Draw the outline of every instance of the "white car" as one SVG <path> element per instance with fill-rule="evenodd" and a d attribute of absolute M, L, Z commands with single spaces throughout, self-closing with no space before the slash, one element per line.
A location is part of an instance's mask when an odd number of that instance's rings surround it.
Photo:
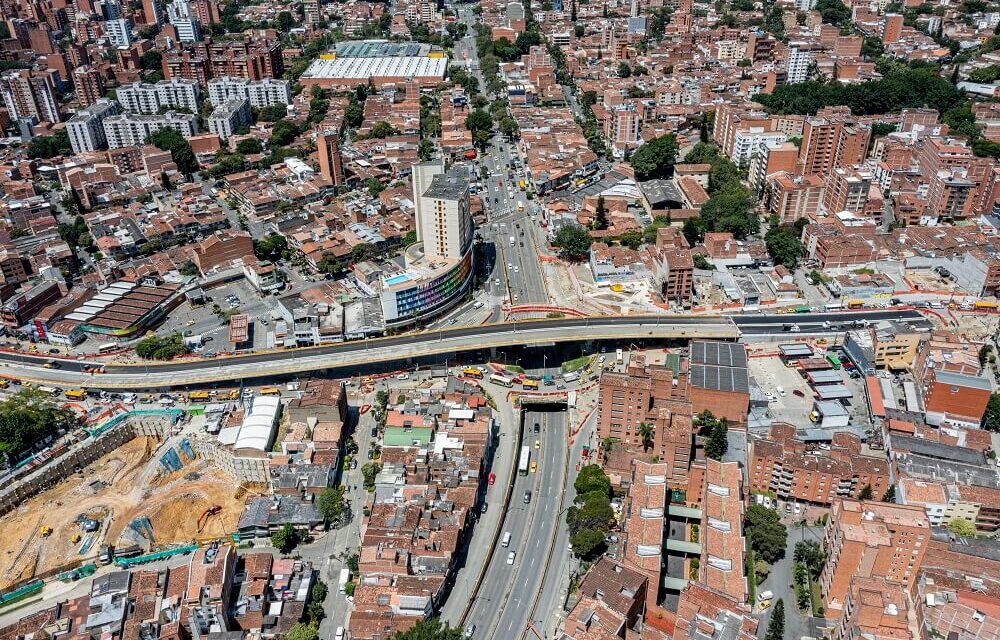
<path fill-rule="evenodd" d="M 408 373 L 401 373 L 396 376 L 396 379 L 402 380 L 406 380 L 410 378 Z"/>
<path fill-rule="evenodd" d="M 501 280 L 498 278 L 494 280 L 495 287 L 496 286 L 500 286 L 501 284 Z"/>
<path fill-rule="evenodd" d="M 511 565 L 513 565 L 516 556 L 516 552 L 514 551 L 510 551 L 507 556 L 506 563 L 506 564 Z"/>

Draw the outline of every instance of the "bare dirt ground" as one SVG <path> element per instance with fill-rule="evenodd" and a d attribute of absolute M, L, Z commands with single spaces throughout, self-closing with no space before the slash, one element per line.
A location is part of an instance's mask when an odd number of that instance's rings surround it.
<path fill-rule="evenodd" d="M 0 589 L 78 561 L 95 557 L 104 542 L 116 543 L 123 530 L 135 518 L 145 516 L 151 520 L 156 547 L 220 536 L 234 530 L 246 498 L 235 499 L 237 485 L 200 459 L 185 465 L 183 470 L 166 474 L 158 461 L 164 450 L 155 439 L 140 437 L 101 458 L 78 474 L 27 501 L 16 510 L 0 519 Z M 101 528 L 93 534 L 83 533 L 76 520 L 83 514 L 102 522 Z M 207 518 L 202 531 L 198 531 L 197 521 L 204 511 L 214 505 L 222 507 L 220 512 Z M 94 537 L 84 554 L 79 553 L 89 534 Z M 51 535 L 42 537 L 42 526 L 52 527 Z M 83 538 L 75 543 L 71 540 L 80 534 Z"/>

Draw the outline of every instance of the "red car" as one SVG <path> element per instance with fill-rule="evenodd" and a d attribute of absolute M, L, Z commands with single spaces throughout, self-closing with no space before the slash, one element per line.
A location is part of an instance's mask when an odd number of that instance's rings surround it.
<path fill-rule="evenodd" d="M 495 473 L 490 473 L 488 478 L 488 482 L 491 486 L 495 484 L 496 478 Z"/>
<path fill-rule="evenodd" d="M 805 394 L 800 390 L 799 389 L 795 389 L 794 391 L 793 389 L 793 394 L 799 397 L 804 397 Z"/>

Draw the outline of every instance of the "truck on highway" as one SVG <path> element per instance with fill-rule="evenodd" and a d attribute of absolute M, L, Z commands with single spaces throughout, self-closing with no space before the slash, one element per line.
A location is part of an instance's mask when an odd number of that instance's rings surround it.
<path fill-rule="evenodd" d="M 518 471 L 520 475 L 527 475 L 530 461 L 530 447 L 526 445 L 522 446 L 518 466 Z"/>

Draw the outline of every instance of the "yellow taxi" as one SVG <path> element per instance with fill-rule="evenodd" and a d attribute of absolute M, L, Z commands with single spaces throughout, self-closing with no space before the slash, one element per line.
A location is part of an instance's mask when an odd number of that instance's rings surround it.
<path fill-rule="evenodd" d="M 530 469 L 532 473 L 536 473 L 537 471 L 537 461 L 533 461 L 532 460 Z"/>
<path fill-rule="evenodd" d="M 540 449 L 540 440 L 538 440 L 536 439 L 534 446 L 535 449 Z"/>

